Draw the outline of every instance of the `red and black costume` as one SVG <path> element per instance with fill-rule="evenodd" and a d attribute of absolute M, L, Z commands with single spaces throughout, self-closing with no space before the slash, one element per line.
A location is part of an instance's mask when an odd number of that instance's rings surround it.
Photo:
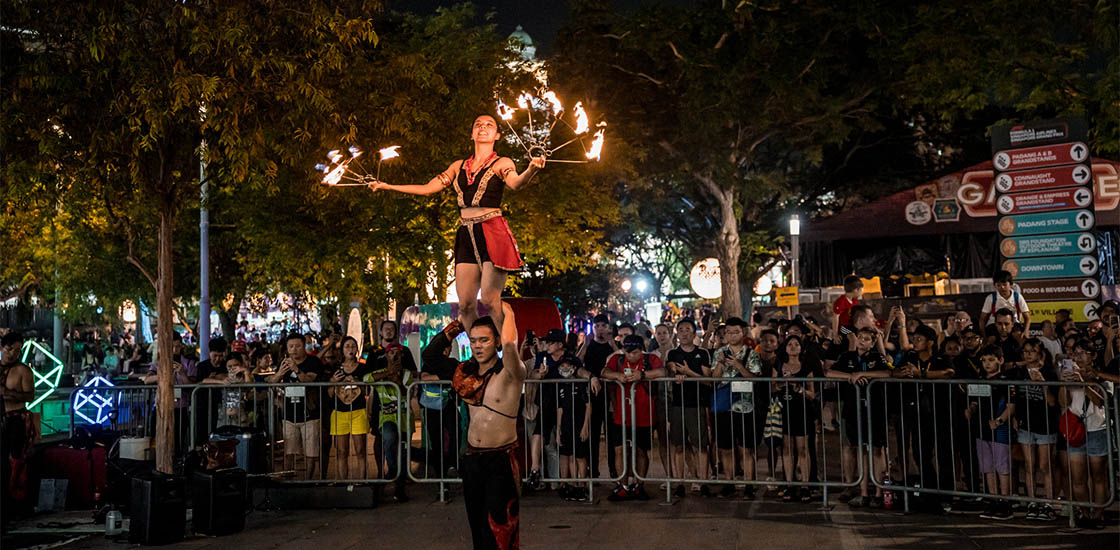
<path fill-rule="evenodd" d="M 510 443 L 496 448 L 477 448 L 470 445 L 460 463 L 460 473 L 463 479 L 464 501 L 472 534 L 474 549 L 519 549 L 519 504 L 521 489 L 521 474 L 517 454 L 517 440 Z M 482 407 L 505 417 L 517 418 L 484 405 L 485 390 L 492 377 L 503 370 L 501 359 L 485 374 L 479 374 L 480 364 L 473 359 L 461 363 L 445 355 L 456 335 L 464 331 L 457 320 L 435 336 L 423 351 L 423 371 L 445 380 L 452 380 L 452 386 L 461 399 L 471 406 Z"/>
<path fill-rule="evenodd" d="M 454 249 L 454 263 L 471 263 L 481 265 L 489 260 L 496 267 L 504 271 L 517 271 L 522 264 L 517 244 L 501 212 L 497 211 L 473 218 L 461 218 L 461 224 L 457 232 Z M 510 169 L 500 174 L 494 171 L 494 166 L 500 158 L 493 154 L 472 173 L 474 157 L 462 162 L 454 178 L 447 177 L 446 173 L 441 175 L 444 186 L 454 186 L 459 209 L 471 207 L 500 208 L 505 185 L 504 180 Z"/>

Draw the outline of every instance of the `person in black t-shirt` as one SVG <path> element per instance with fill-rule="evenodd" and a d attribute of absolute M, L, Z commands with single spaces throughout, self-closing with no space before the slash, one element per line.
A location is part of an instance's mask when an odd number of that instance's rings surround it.
<path fill-rule="evenodd" d="M 619 348 L 613 336 L 608 316 L 604 314 L 595 315 L 593 323 L 593 338 L 585 338 L 584 344 L 577 353 L 577 357 L 582 360 L 583 366 L 577 372 L 578 376 L 588 379 L 590 383 L 592 410 L 589 430 L 591 443 L 590 474 L 593 479 L 600 476 L 599 455 L 601 436 L 606 426 L 609 410 L 602 388 L 601 374 L 610 356 L 617 352 Z M 619 475 L 613 452 L 607 452 L 607 458 L 609 473 L 612 478 Z"/>
<path fill-rule="evenodd" d="M 269 383 L 286 383 L 291 386 L 280 390 L 285 399 L 283 427 L 284 444 L 284 470 L 294 470 L 297 455 L 303 455 L 306 459 L 305 464 L 308 480 L 313 478 L 319 462 L 321 433 L 320 411 L 321 399 L 317 392 L 320 388 L 309 388 L 300 384 L 317 381 L 323 370 L 323 366 L 318 358 L 307 354 L 303 336 L 298 333 L 289 333 L 284 345 L 288 355 L 281 363 L 276 373 L 268 378 Z"/>
<path fill-rule="evenodd" d="M 1036 472 L 1042 472 L 1044 496 L 1047 500 L 1054 498 L 1050 456 L 1057 439 L 1058 419 L 1057 395 L 1053 386 L 1033 385 L 1022 385 L 1015 388 L 1015 417 L 1012 424 L 1016 431 L 1015 438 L 1025 460 L 1025 476 L 1028 496 L 1034 500 L 1036 491 Z M 1033 381 L 1058 381 L 1050 353 L 1039 338 L 1029 338 L 1023 343 L 1021 364 L 1005 371 L 1007 378 L 1015 380 Z M 1047 504 L 1030 503 L 1027 507 L 1026 520 L 1051 521 L 1057 518 L 1056 512 Z"/>
<path fill-rule="evenodd" d="M 1023 333 L 1021 329 L 1017 331 L 1014 321 L 1014 314 L 1011 310 L 1004 308 L 995 311 L 995 333 L 988 338 L 989 345 L 997 345 L 1002 349 L 1004 363 L 1008 364 L 1017 363 L 1022 360 L 1021 349 Z"/>
<path fill-rule="evenodd" d="M 856 476 L 858 461 L 862 461 L 863 450 L 858 447 L 860 427 L 869 425 L 864 419 L 870 416 L 872 429 L 865 442 L 875 455 L 874 463 L 879 471 L 875 472 L 875 479 L 884 479 L 886 461 L 885 448 L 887 441 L 887 414 L 882 405 L 885 401 L 882 384 L 874 385 L 874 395 L 868 397 L 866 388 L 869 379 L 891 377 L 891 366 L 875 347 L 877 339 L 881 341 L 882 334 L 871 327 L 857 330 L 856 350 L 844 352 L 828 371 L 827 377 L 848 381 L 839 388 L 840 414 L 842 420 L 844 481 L 849 484 Z M 860 484 L 858 501 L 852 493 L 846 493 L 850 505 L 854 507 L 866 507 L 872 504 L 868 482 L 870 475 L 864 475 Z M 881 490 L 876 489 L 876 499 L 881 498 Z"/>
<path fill-rule="evenodd" d="M 951 491 L 955 488 L 952 436 L 951 428 L 952 414 L 949 396 L 950 387 L 946 384 L 900 383 L 889 391 L 901 393 L 901 423 L 903 439 L 902 450 L 902 460 L 906 463 L 911 455 L 915 455 L 915 463 L 919 464 L 922 487 Z M 954 377 L 953 365 L 945 357 L 935 353 L 936 333 L 931 327 L 923 324 L 916 327 L 912 338 L 913 350 L 903 355 L 894 372 L 896 378 L 927 379 L 948 379 Z M 923 501 L 931 506 L 928 511 L 941 512 L 940 497 L 932 495 Z"/>
<path fill-rule="evenodd" d="M 590 421 L 591 405 L 588 384 L 583 381 L 568 383 L 558 383 L 557 407 L 556 416 L 558 426 L 557 431 L 560 477 L 582 479 L 587 476 L 587 467 L 590 454 Z M 564 483 L 559 495 L 567 500 L 581 501 L 590 498 L 586 489 Z M 569 379 L 575 378 L 578 364 L 574 357 L 564 356 L 557 367 L 560 378 Z"/>
<path fill-rule="evenodd" d="M 355 338 L 348 336 L 343 339 L 341 344 L 342 362 L 330 377 L 330 381 L 336 383 L 353 382 L 353 384 L 331 386 L 326 390 L 333 403 L 330 425 L 330 433 L 332 437 L 337 461 L 339 479 L 350 479 L 349 457 L 352 453 L 357 459 L 357 479 L 365 479 L 367 474 L 366 445 L 366 434 L 369 430 L 369 418 L 366 411 L 369 389 L 360 383 L 362 379 L 371 369 L 369 365 L 358 362 L 358 343 Z"/>
<path fill-rule="evenodd" d="M 701 479 L 708 479 L 708 429 L 705 411 L 710 402 L 711 388 L 707 382 L 690 381 L 689 378 L 711 377 L 711 357 L 708 350 L 695 346 L 696 325 L 692 318 L 682 318 L 676 326 L 680 344 L 666 354 L 666 366 L 670 374 L 676 377 L 676 382 L 671 385 L 670 407 L 668 413 L 672 450 L 673 470 L 683 476 L 686 472 L 686 462 L 694 475 Z M 677 485 L 678 497 L 684 494 L 684 485 Z"/>

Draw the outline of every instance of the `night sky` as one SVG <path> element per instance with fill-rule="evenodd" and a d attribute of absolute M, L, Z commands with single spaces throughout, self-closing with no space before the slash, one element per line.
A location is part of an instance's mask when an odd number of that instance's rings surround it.
<path fill-rule="evenodd" d="M 503 36 L 508 36 L 519 24 L 530 35 L 538 49 L 538 55 L 549 55 L 557 31 L 567 20 L 569 13 L 568 0 L 476 0 L 472 3 L 480 8 L 480 13 L 495 12 L 495 20 L 498 32 Z M 390 9 L 423 13 L 434 12 L 436 8 L 460 3 L 446 0 L 405 0 L 390 2 Z M 694 3 L 688 0 L 664 0 L 657 2 L 638 0 L 612 0 L 610 4 L 621 10 L 633 9 L 643 5 L 670 4 L 683 4 Z"/>

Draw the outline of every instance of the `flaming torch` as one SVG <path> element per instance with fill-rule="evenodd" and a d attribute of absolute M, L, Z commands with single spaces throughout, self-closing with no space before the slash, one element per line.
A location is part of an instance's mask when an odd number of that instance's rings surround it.
<path fill-rule="evenodd" d="M 392 146 L 379 150 L 379 157 L 375 176 L 368 175 L 358 159 L 364 153 L 358 146 L 352 146 L 347 149 L 349 156 L 345 156 L 341 150 L 332 150 L 327 153 L 328 163 L 315 165 L 315 170 L 325 173 L 320 183 L 332 187 L 367 186 L 371 183 L 379 181 L 381 163 L 386 160 L 399 157 L 398 146 Z"/>
<path fill-rule="evenodd" d="M 606 122 L 599 122 L 589 150 L 582 139 L 590 133 L 590 119 L 583 107 L 582 102 L 577 102 L 572 111 L 573 122 L 566 121 L 564 115 L 566 111 L 562 102 L 553 90 L 543 90 L 538 94 L 542 101 L 538 101 L 537 106 L 547 106 L 551 112 L 553 120 L 541 137 L 534 130 L 532 115 L 534 97 L 525 91 L 517 97 L 517 104 L 520 109 L 526 111 L 529 129 L 529 134 L 523 138 L 513 126 L 512 121 L 517 110 L 499 100 L 497 104 L 497 114 L 507 125 L 514 137 L 530 157 L 549 157 L 573 142 L 579 141 L 584 150 L 586 160 L 549 159 L 549 162 L 566 163 L 585 163 L 599 160 L 603 144 Z M 555 147 L 548 147 L 554 129 L 560 122 L 571 130 L 573 137 Z"/>

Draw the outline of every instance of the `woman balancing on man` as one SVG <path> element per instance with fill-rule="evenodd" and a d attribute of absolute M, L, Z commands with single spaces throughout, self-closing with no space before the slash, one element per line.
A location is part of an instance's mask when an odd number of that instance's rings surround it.
<path fill-rule="evenodd" d="M 455 281 L 459 302 L 459 320 L 463 327 L 470 327 L 478 315 L 477 298 L 481 287 L 481 299 L 497 326 L 502 327 L 502 311 L 500 300 L 508 272 L 521 268 L 519 250 L 501 210 L 501 199 L 505 187 L 516 189 L 529 182 L 535 174 L 546 166 L 544 157 L 534 158 L 524 172 L 518 174 L 514 163 L 510 158 L 498 156 L 493 147 L 500 136 L 496 120 L 487 114 L 475 118 L 471 134 L 475 153 L 468 159 L 452 162 L 446 170 L 424 185 L 393 185 L 383 182 L 375 182 L 369 186 L 374 191 L 383 189 L 424 196 L 435 194 L 450 186 L 455 190 L 461 217 L 454 247 Z"/>

